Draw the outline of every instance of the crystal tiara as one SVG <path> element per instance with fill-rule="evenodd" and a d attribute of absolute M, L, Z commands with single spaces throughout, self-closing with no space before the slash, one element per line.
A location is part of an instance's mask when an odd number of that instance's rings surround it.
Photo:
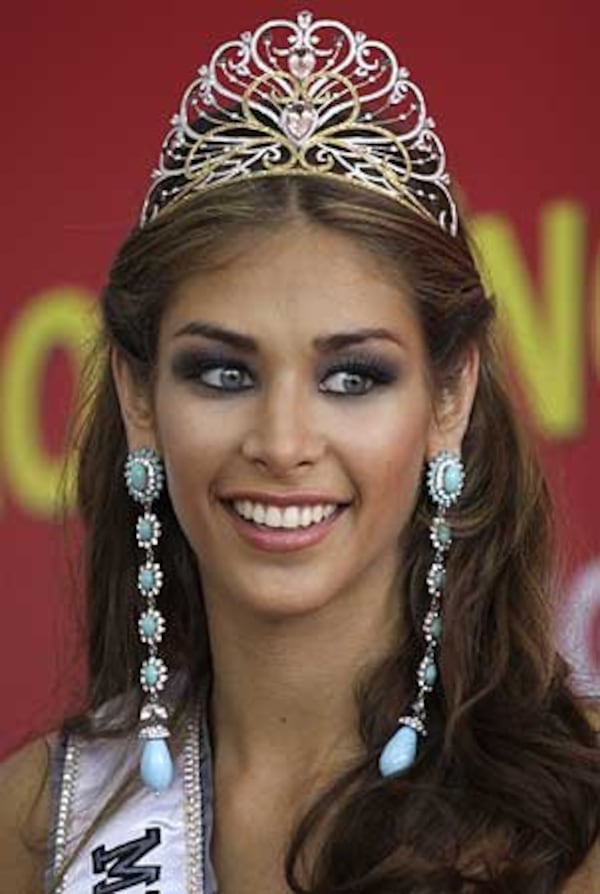
<path fill-rule="evenodd" d="M 191 195 L 239 180 L 288 175 L 316 175 L 350 182 L 393 198 L 453 235 L 457 234 L 457 208 L 450 191 L 444 146 L 427 111 L 423 94 L 387 45 L 332 19 L 314 19 L 312 13 L 304 11 L 295 20 L 273 19 L 219 46 L 183 94 L 178 113 L 172 118 L 141 214 L 141 227 Z"/>

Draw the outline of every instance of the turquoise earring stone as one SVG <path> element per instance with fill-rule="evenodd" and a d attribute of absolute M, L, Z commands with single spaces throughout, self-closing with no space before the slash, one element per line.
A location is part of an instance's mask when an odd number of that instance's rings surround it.
<path fill-rule="evenodd" d="M 145 669 L 144 673 L 144 677 L 146 682 L 148 686 L 152 687 L 156 685 L 159 679 L 159 672 L 157 668 L 154 664 L 148 664 Z"/>
<path fill-rule="evenodd" d="M 434 572 L 432 576 L 432 583 L 436 590 L 442 590 L 444 585 L 445 579 L 445 569 L 441 566 L 436 566 Z"/>
<path fill-rule="evenodd" d="M 147 485 L 148 476 L 146 467 L 142 463 L 136 462 L 131 466 L 130 475 L 132 486 L 139 491 L 144 491 Z"/>
<path fill-rule="evenodd" d="M 390 777 L 404 772 L 412 766 L 416 757 L 418 741 L 418 733 L 409 726 L 402 725 L 387 743 L 382 752 L 379 759 L 379 766 L 380 774 L 385 777 Z"/>
<path fill-rule="evenodd" d="M 141 626 L 143 633 L 146 637 L 153 638 L 156 634 L 158 627 L 157 623 L 156 618 L 151 615 L 145 614 L 141 620 Z"/>
<path fill-rule="evenodd" d="M 460 466 L 456 465 L 449 465 L 444 469 L 443 476 L 443 485 L 446 492 L 451 496 L 459 492 L 462 484 L 462 472 Z"/>
<path fill-rule="evenodd" d="M 448 546 L 451 542 L 452 537 L 451 532 L 450 526 L 444 522 L 440 522 L 437 526 L 436 530 L 437 538 L 442 546 Z"/>
<path fill-rule="evenodd" d="M 434 686 L 436 682 L 438 674 L 436 665 L 432 662 L 426 667 L 424 675 L 425 681 L 429 686 Z"/>
<path fill-rule="evenodd" d="M 155 576 L 153 571 L 148 569 L 141 569 L 139 573 L 139 584 L 142 590 L 146 593 L 152 590 L 155 586 L 156 581 Z"/>
<path fill-rule="evenodd" d="M 153 535 L 153 527 L 151 523 L 146 519 L 143 518 L 139 520 L 137 528 L 139 537 L 143 541 L 144 545 L 151 542 Z"/>
<path fill-rule="evenodd" d="M 142 752 L 141 769 L 141 779 L 147 787 L 157 794 L 167 789 L 171 784 L 174 772 L 173 763 L 166 740 L 162 739 L 149 739 L 145 741 Z"/>

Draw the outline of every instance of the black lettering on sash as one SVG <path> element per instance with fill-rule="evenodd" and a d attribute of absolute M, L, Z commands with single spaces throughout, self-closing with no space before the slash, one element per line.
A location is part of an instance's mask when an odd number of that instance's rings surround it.
<path fill-rule="evenodd" d="M 156 882 L 160 877 L 161 867 L 156 865 L 144 866 L 136 865 L 139 860 L 160 844 L 161 838 L 160 829 L 156 828 L 146 829 L 145 836 L 130 841 L 109 850 L 103 844 L 92 851 L 93 874 L 106 873 L 106 878 L 93 886 L 93 894 L 113 894 L 141 884 L 147 885 Z M 156 891 L 148 891 L 147 894 L 160 894 Z"/>

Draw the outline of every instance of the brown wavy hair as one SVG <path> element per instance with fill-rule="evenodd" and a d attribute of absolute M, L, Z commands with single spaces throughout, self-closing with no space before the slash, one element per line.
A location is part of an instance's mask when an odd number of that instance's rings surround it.
<path fill-rule="evenodd" d="M 460 892 L 550 894 L 576 869 L 600 833 L 600 759 L 593 729 L 569 687 L 567 666 L 556 652 L 551 636 L 551 615 L 556 587 L 551 506 L 546 483 L 513 414 L 494 337 L 494 301 L 485 291 L 465 226 L 453 237 L 398 203 L 356 187 L 315 177 L 279 177 L 236 184 L 190 198 L 127 238 L 115 260 L 101 300 L 103 327 L 79 439 L 78 506 L 85 530 L 85 586 L 87 602 L 89 692 L 86 712 L 68 722 L 67 728 L 89 736 L 106 733 L 88 723 L 92 712 L 117 694 L 138 690 L 139 667 L 144 655 L 136 631 L 135 581 L 137 557 L 133 533 L 136 515 L 120 475 L 128 448 L 108 358 L 111 347 L 123 353 L 138 380 L 152 388 L 161 315 L 175 288 L 186 277 L 226 261 L 239 236 L 267 234 L 298 218 L 344 234 L 383 259 L 392 281 L 407 283 L 424 335 L 434 392 L 452 386 L 470 346 L 477 345 L 481 360 L 479 382 L 463 450 L 468 475 L 458 509 L 453 515 L 454 543 L 448 559 L 439 683 L 429 699 L 429 733 L 409 774 L 382 780 L 377 769 L 378 756 L 415 694 L 416 669 L 422 654 L 421 624 L 429 601 L 424 582 L 431 556 L 426 495 L 419 495 L 405 538 L 400 600 L 403 614 L 402 637 L 382 663 L 356 682 L 355 689 L 364 754 L 313 803 L 291 838 L 284 867 L 288 886 L 296 894 L 422 894 Z M 177 730 L 212 668 L 201 584 L 195 557 L 178 524 L 167 492 L 157 508 L 163 525 L 161 560 L 166 575 L 161 601 L 169 629 L 163 652 L 172 671 L 181 671 L 186 683 L 177 696 L 175 725 Z M 122 734 L 136 727 L 138 700 L 109 721 Z M 319 840 L 309 873 L 300 881 L 302 857 Z M 98 821 L 118 807 L 116 802 L 106 806 Z"/>

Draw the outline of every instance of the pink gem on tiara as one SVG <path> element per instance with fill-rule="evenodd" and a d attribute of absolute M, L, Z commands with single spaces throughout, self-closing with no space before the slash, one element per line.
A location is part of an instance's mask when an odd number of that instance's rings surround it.
<path fill-rule="evenodd" d="M 298 102 L 286 107 L 283 112 L 281 122 L 282 127 L 286 134 L 295 142 L 299 144 L 307 140 L 317 126 L 318 118 L 315 109 L 302 102 Z"/>
<path fill-rule="evenodd" d="M 292 53 L 289 59 L 289 69 L 293 76 L 300 81 L 304 81 L 312 72 L 316 64 L 316 59 L 314 55 L 311 51 L 304 50 Z"/>
<path fill-rule="evenodd" d="M 198 78 L 187 88 L 164 141 L 157 168 L 143 206 L 140 224 L 144 226 L 164 210 L 194 194 L 241 180 L 274 176 L 313 175 L 351 182 L 401 202 L 455 236 L 459 217 L 450 191 L 444 146 L 426 109 L 423 93 L 388 45 L 333 19 L 316 19 L 305 10 L 294 19 L 273 19 L 216 48 L 209 62 L 198 69 Z"/>

